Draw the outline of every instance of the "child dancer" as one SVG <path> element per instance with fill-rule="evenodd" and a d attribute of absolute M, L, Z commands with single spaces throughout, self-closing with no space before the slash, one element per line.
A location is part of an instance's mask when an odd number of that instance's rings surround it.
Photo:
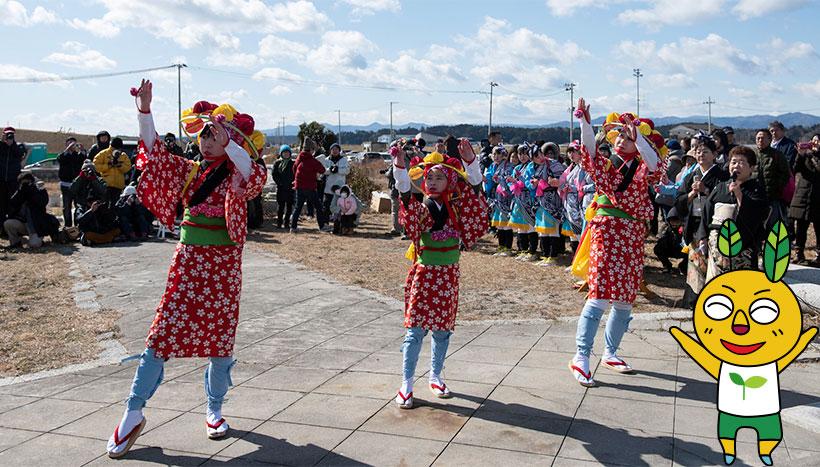
<path fill-rule="evenodd" d="M 576 140 L 568 146 L 567 153 L 571 162 L 560 178 L 559 193 L 562 199 L 564 208 L 564 218 L 562 229 L 570 239 L 573 252 L 577 249 L 579 239 L 585 225 L 585 210 L 592 201 L 595 189 L 593 181 L 580 165 L 581 156 L 580 143 Z"/>
<path fill-rule="evenodd" d="M 563 243 L 559 230 L 563 216 L 561 200 L 557 190 L 559 179 L 564 170 L 564 166 L 557 160 L 559 149 L 555 143 L 545 143 L 540 149 L 535 148 L 533 155 L 533 160 L 525 176 L 527 187 L 536 201 L 536 230 L 543 256 L 543 260 L 537 264 L 541 266 L 549 266 L 554 264 Z M 530 248 L 534 249 L 531 242 Z"/>
<path fill-rule="evenodd" d="M 150 109 L 152 98 L 152 82 L 143 80 L 139 89 L 132 89 L 139 112 L 140 140 L 137 168 L 143 171 L 137 191 L 141 202 L 165 225 L 173 225 L 178 202 L 186 206 L 179 242 L 173 257 L 165 291 L 146 339 L 146 348 L 141 356 L 122 419 L 115 428 L 107 446 L 109 458 L 123 457 L 135 442 L 147 422 L 141 411 L 163 380 L 164 361 L 173 357 L 208 357 L 211 363 L 205 372 L 205 392 L 207 396 L 206 433 L 210 439 L 226 436 L 228 426 L 221 414 L 223 400 L 231 383 L 230 371 L 235 362 L 232 356 L 240 303 L 242 250 L 247 230 L 247 201 L 260 193 L 265 182 L 266 170 L 251 158 L 264 143 L 264 136 L 254 129 L 254 119 L 226 104 L 219 106 L 201 100 L 184 113 L 185 131 L 197 133 L 204 161 L 197 163 L 171 154 L 156 133 Z"/>
<path fill-rule="evenodd" d="M 491 220 L 491 226 L 495 228 L 498 241 L 498 251 L 493 256 L 509 256 L 512 245 L 512 232 L 508 225 L 509 221 L 511 197 L 506 181 L 506 177 L 511 171 L 511 165 L 509 161 L 507 152 L 503 145 L 498 145 L 492 151 L 493 162 L 485 172 L 485 188 L 492 211 Z"/>
<path fill-rule="evenodd" d="M 454 328 L 458 304 L 460 242 L 469 250 L 489 229 L 488 210 L 485 200 L 473 190 L 472 186 L 481 182 L 481 167 L 467 139 L 459 141 L 458 150 L 461 160 L 434 152 L 422 160 L 414 159 L 415 164 L 408 175 L 403 149 L 395 144 L 391 149 L 396 185 L 401 194 L 400 221 L 412 243 L 408 256 L 415 261 L 408 274 L 405 289 L 405 313 L 404 324 L 407 329 L 403 346 L 403 382 L 394 400 L 401 409 L 411 409 L 414 403 L 413 386 L 415 369 L 424 336 L 432 330 L 432 352 L 429 388 L 436 397 L 447 398 L 452 396 L 441 376 L 450 336 Z M 415 180 L 423 179 L 420 186 L 427 197 L 422 203 L 410 195 L 411 177 Z"/>
<path fill-rule="evenodd" d="M 589 269 L 588 274 L 589 294 L 578 323 L 576 336 L 577 352 L 569 364 L 573 376 L 582 386 L 591 386 L 595 384 L 590 371 L 589 358 L 599 322 L 606 308 L 612 306 L 606 328 L 606 346 L 600 365 L 623 374 L 633 370 L 616 352 L 631 319 L 632 304 L 639 289 L 643 275 L 644 245 L 647 221 L 652 217 L 652 208 L 648 193 L 650 184 L 657 182 L 665 170 L 660 157 L 666 153 L 663 137 L 653 129 L 654 124 L 648 119 L 636 120 L 632 114 L 609 114 L 603 129 L 616 154 L 623 162 L 618 169 L 598 148 L 590 122 L 589 108 L 581 97 L 575 116 L 580 119 L 582 139 L 582 166 L 592 176 L 598 191 L 594 205 L 596 212 L 585 234 L 590 240 Z"/>
<path fill-rule="evenodd" d="M 523 261 L 534 261 L 538 259 L 530 253 L 530 234 L 534 234 L 535 219 L 533 213 L 533 199 L 525 184 L 525 173 L 530 161 L 530 145 L 525 143 L 518 146 L 519 164 L 514 168 L 512 173 L 507 179 L 513 199 L 509 225 L 517 235 L 517 240 L 519 253 L 516 259 Z"/>

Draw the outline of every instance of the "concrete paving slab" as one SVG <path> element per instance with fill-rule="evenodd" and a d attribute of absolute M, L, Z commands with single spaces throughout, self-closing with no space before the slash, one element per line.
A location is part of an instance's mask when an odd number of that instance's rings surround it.
<path fill-rule="evenodd" d="M 214 455 L 230 445 L 248 432 L 259 426 L 262 422 L 255 420 L 234 417 L 228 420 L 230 427 L 229 434 L 224 438 L 216 440 L 207 439 L 204 414 L 186 413 L 143 435 L 136 442 L 141 447 L 159 447 L 163 449 L 168 449 L 200 454 Z"/>
<path fill-rule="evenodd" d="M 502 465 L 525 466 L 551 466 L 555 457 L 514 451 L 451 443 L 447 447 L 436 460 L 433 466 L 449 467 L 454 466 L 472 467 L 479 465 Z"/>
<path fill-rule="evenodd" d="M 335 376 L 339 374 L 339 370 L 330 370 L 281 366 L 277 366 L 266 371 L 240 384 L 244 386 L 266 389 L 276 389 L 303 392 L 310 392 L 326 382 Z"/>
<path fill-rule="evenodd" d="M 30 466 L 63 465 L 82 465 L 93 460 L 100 455 L 101 451 L 105 453 L 105 445 L 98 440 L 53 434 L 43 434 L 6 450 L 0 453 L 0 465 L 25 467 Z"/>
<path fill-rule="evenodd" d="M 126 404 L 114 404 L 92 413 L 57 429 L 53 432 L 60 434 L 77 436 L 107 441 L 110 437 L 116 425 L 121 421 Z M 143 412 L 147 422 L 142 434 L 146 434 L 171 420 L 184 414 L 184 412 L 147 407 Z M 105 445 L 103 443 L 101 448 L 104 452 Z"/>
<path fill-rule="evenodd" d="M 336 395 L 343 395 L 359 397 L 367 397 L 379 399 L 386 399 L 394 397 L 401 384 L 401 376 L 397 374 L 393 375 L 350 371 L 346 371 L 338 375 L 313 391 L 317 393 Z"/>
<path fill-rule="evenodd" d="M 12 428 L 45 432 L 50 431 L 83 417 L 104 407 L 106 404 L 87 402 L 68 401 L 52 399 L 43 399 L 36 402 L 5 412 L 0 420 L 0 426 Z"/>
<path fill-rule="evenodd" d="M 325 466 L 370 465 L 395 466 L 429 466 L 446 447 L 446 443 L 437 441 L 409 437 L 357 431 L 334 449 L 332 453 L 323 459 L 318 465 Z"/>
<path fill-rule="evenodd" d="M 528 349 L 503 348 L 483 346 L 475 343 L 471 343 L 462 347 L 448 357 L 450 361 L 460 361 L 478 363 L 490 363 L 511 366 L 517 364 L 522 357 L 527 353 Z"/>
<path fill-rule="evenodd" d="M 314 465 L 322 459 L 330 454 L 330 451 L 350 435 L 352 431 L 333 428 L 273 421 L 269 421 L 257 427 L 252 431 L 219 452 L 219 456 L 234 459 L 233 465 L 242 465 L 246 462 L 261 462 L 284 465 Z"/>
<path fill-rule="evenodd" d="M 290 366 L 313 368 L 343 370 L 348 368 L 354 365 L 369 355 L 369 352 L 364 352 L 344 350 L 332 350 L 315 348 L 299 354 L 286 362 Z"/>
<path fill-rule="evenodd" d="M 636 429 L 612 427 L 602 424 L 576 420 L 572 424 L 558 455 L 568 458 L 633 466 L 640 465 L 667 465 L 672 462 L 674 438 L 670 434 L 655 433 L 640 429 Z"/>
<path fill-rule="evenodd" d="M 465 424 L 453 441 L 459 443 L 473 445 L 553 456 L 558 453 L 559 449 L 570 426 L 570 419 L 561 420 L 553 418 L 523 415 L 519 413 L 511 413 L 484 411 L 480 411 Z"/>
<path fill-rule="evenodd" d="M 0 428 L 0 453 L 8 449 L 21 444 L 42 434 L 43 433 L 26 430 L 20 430 L 8 428 Z"/>
<path fill-rule="evenodd" d="M 345 429 L 356 429 L 381 409 L 386 402 L 380 399 L 324 394 L 308 394 L 288 407 L 273 418 L 273 420 L 286 422 L 299 423 Z"/>
<path fill-rule="evenodd" d="M 8 411 L 31 403 L 39 400 L 39 398 L 22 396 L 8 395 L 0 395 L 0 414 Z"/>

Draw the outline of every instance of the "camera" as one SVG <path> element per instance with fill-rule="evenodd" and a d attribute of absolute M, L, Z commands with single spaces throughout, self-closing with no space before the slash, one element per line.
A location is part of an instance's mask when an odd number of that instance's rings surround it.
<path fill-rule="evenodd" d="M 5 135 L 5 139 L 8 140 L 14 140 L 15 136 L 14 133 L 8 133 Z"/>

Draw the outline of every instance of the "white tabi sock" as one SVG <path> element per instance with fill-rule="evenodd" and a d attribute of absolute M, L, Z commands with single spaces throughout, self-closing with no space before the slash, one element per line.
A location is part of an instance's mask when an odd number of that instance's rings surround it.
<path fill-rule="evenodd" d="M 117 430 L 119 438 L 122 441 L 135 427 L 141 423 L 144 417 L 141 409 L 130 411 L 126 409 L 120 422 Z M 109 451 L 113 450 L 116 446 L 113 435 L 113 433 L 108 442 L 107 448 Z M 123 446 L 126 444 L 122 442 Z"/>
<path fill-rule="evenodd" d="M 403 382 L 400 390 L 403 395 L 406 396 L 413 392 L 413 380 L 405 380 Z"/>

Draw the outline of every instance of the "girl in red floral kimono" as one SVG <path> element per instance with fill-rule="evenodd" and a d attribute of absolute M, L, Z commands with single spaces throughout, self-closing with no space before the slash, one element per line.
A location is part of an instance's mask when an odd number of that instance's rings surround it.
<path fill-rule="evenodd" d="M 580 120 L 582 136 L 581 165 L 595 183 L 597 194 L 592 206 L 596 213 L 583 234 L 590 243 L 589 269 L 588 274 L 589 293 L 578 323 L 576 338 L 577 351 L 569 366 L 576 380 L 583 386 L 593 386 L 594 382 L 590 370 L 589 357 L 600 320 L 606 308 L 611 308 L 605 331 L 605 347 L 601 365 L 619 373 L 629 373 L 633 370 L 616 352 L 631 320 L 632 305 L 641 284 L 643 274 L 646 221 L 652 217 L 652 208 L 648 193 L 649 185 L 657 183 L 664 171 L 660 156 L 666 153 L 663 137 L 654 129 L 654 123 L 647 119 L 638 119 L 631 114 L 609 114 L 603 129 L 615 155 L 611 160 L 598 147 L 590 122 L 589 108 L 581 98 L 575 115 Z"/>
<path fill-rule="evenodd" d="M 149 332 L 132 385 L 125 412 L 108 443 L 108 455 L 115 459 L 126 454 L 147 423 L 141 410 L 163 380 L 163 362 L 172 357 L 208 357 L 211 361 L 205 373 L 205 391 L 207 396 L 206 431 L 209 438 L 224 437 L 229 427 L 221 415 L 222 402 L 229 386 L 235 333 L 238 322 L 241 281 L 241 261 L 247 226 L 246 202 L 261 193 L 266 177 L 265 168 L 253 162 L 250 154 L 255 154 L 251 137 L 255 139 L 253 119 L 226 105 L 218 106 L 202 101 L 185 113 L 190 114 L 185 131 L 199 133 L 199 143 L 204 159 L 200 164 L 171 154 L 157 135 L 150 110 L 153 83 L 143 80 L 140 89 L 132 89 L 139 111 L 140 139 L 137 167 L 142 171 L 137 193 L 141 201 L 166 227 L 174 224 L 177 204 L 181 202 L 186 207 L 179 242 L 173 257 L 165 290 Z"/>
<path fill-rule="evenodd" d="M 405 163 L 404 151 L 397 145 L 391 148 L 396 187 L 401 194 L 400 222 L 413 245 L 408 255 L 414 262 L 408 274 L 405 287 L 405 313 L 404 324 L 407 329 L 403 346 L 403 382 L 395 400 L 400 408 L 409 409 L 413 407 L 413 383 L 415 370 L 424 336 L 432 330 L 432 354 L 429 388 L 437 398 L 450 398 L 451 394 L 441 376 L 450 336 L 454 328 L 458 305 L 460 244 L 470 249 L 489 229 L 488 207 L 486 201 L 471 188 L 482 181 L 481 169 L 469 142 L 463 139 L 459 144 L 459 152 L 462 160 L 447 157 L 435 152 L 420 160 L 414 159 L 409 175 Z M 421 189 L 427 195 L 423 202 L 410 195 L 411 177 L 415 180 L 423 178 Z"/>

